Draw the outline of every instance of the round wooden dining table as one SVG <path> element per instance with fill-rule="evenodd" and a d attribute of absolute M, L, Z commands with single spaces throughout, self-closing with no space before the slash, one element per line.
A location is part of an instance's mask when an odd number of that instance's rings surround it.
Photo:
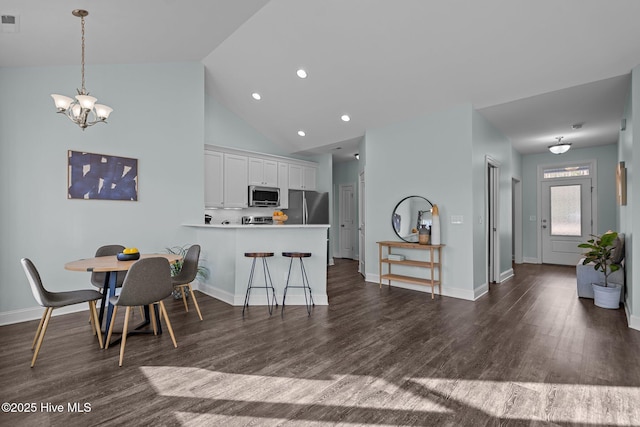
<path fill-rule="evenodd" d="M 103 295 L 100 310 L 99 321 L 101 326 L 104 315 L 104 309 L 107 305 L 107 315 L 105 325 L 110 325 L 111 319 L 113 312 L 113 306 L 108 301 L 108 297 L 115 296 L 117 272 L 122 271 L 128 271 L 133 264 L 139 260 L 123 261 L 118 260 L 116 255 L 104 256 L 75 260 L 65 264 L 64 269 L 72 271 L 97 272 L 105 272 L 105 279 L 103 287 Z M 141 254 L 139 259 L 158 257 L 166 258 L 170 264 L 174 263 L 182 259 L 182 256 L 177 254 L 155 253 Z M 104 339 L 106 345 L 106 333 Z M 159 319 L 158 315 L 155 319 Z"/>

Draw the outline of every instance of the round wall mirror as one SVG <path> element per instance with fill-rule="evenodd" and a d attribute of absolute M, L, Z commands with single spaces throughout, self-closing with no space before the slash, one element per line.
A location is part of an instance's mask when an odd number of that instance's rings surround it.
<path fill-rule="evenodd" d="M 392 215 L 392 226 L 395 232 L 400 239 L 406 242 L 413 243 L 418 243 L 419 239 L 419 229 L 424 228 L 430 228 L 432 224 L 432 210 L 433 206 L 429 200 L 420 196 L 408 196 L 401 200 L 396 206 Z"/>

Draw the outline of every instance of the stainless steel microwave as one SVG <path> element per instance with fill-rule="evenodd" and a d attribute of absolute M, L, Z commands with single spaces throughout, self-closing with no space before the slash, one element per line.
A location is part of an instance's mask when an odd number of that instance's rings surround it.
<path fill-rule="evenodd" d="M 280 204 L 280 189 L 276 187 L 249 186 L 249 206 L 254 207 L 278 207 Z"/>

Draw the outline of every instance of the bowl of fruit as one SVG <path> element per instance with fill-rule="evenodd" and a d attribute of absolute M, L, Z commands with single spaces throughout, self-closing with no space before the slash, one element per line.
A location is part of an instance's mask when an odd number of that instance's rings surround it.
<path fill-rule="evenodd" d="M 117 259 L 121 261 L 126 261 L 137 260 L 140 258 L 140 254 L 137 248 L 133 247 L 129 248 L 125 248 L 122 252 L 117 254 Z"/>
<path fill-rule="evenodd" d="M 284 223 L 288 218 L 288 216 L 281 211 L 274 211 L 272 216 L 273 220 L 276 225 L 283 225 Z"/>

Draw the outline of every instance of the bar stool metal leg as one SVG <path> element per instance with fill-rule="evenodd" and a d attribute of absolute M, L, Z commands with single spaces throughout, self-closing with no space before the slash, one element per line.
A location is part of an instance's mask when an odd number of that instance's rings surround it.
<path fill-rule="evenodd" d="M 270 315 L 273 313 L 273 308 L 278 306 L 275 289 L 271 278 L 267 260 L 266 258 L 273 256 L 273 253 L 245 253 L 245 256 L 253 258 L 245 299 L 243 307 L 243 318 L 245 311 L 249 305 L 250 296 L 252 288 L 264 288 L 266 292 L 268 310 Z M 264 286 L 254 286 L 253 282 L 255 274 L 255 266 L 257 257 L 262 259 L 262 264 L 264 280 Z M 271 290 L 271 297 L 270 299 L 269 292 Z"/>
<path fill-rule="evenodd" d="M 305 304 L 309 317 L 311 314 L 311 308 L 315 306 L 310 285 L 304 265 L 303 258 L 310 257 L 312 253 L 292 252 L 283 252 L 282 255 L 290 258 L 290 263 L 285 287 L 284 291 L 282 311 L 281 314 L 284 315 L 284 310 L 288 288 L 302 288 L 305 299 Z M 298 286 L 290 285 L 290 278 L 293 260 L 294 258 L 298 258 L 300 263 L 302 285 Z M 308 291 L 309 295 L 307 298 L 307 292 Z"/>

